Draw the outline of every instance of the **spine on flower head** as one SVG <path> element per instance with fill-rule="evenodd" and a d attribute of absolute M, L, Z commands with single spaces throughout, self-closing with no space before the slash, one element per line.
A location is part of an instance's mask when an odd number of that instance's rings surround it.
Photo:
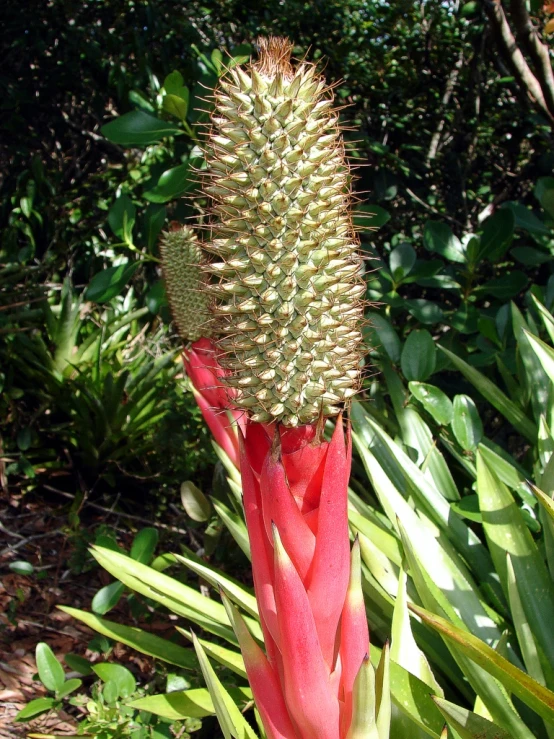
<path fill-rule="evenodd" d="M 363 265 L 351 220 L 350 175 L 332 95 L 313 65 L 302 63 L 295 67 L 290 63 L 291 44 L 283 39 L 260 40 L 260 59 L 244 69 L 237 67 L 230 70 L 215 93 L 216 106 L 206 147 L 208 184 L 204 189 L 212 197 L 212 238 L 208 248 L 216 257 L 205 269 L 215 278 L 211 287 L 221 363 L 228 371 L 225 384 L 235 391 L 233 403 L 247 410 L 254 421 L 266 423 L 277 421 L 292 427 L 315 422 L 320 416 L 335 416 L 359 388 L 360 374 L 362 299 L 364 292 Z"/>
<path fill-rule="evenodd" d="M 167 294 L 174 321 L 180 336 L 185 341 L 195 342 L 202 337 L 208 338 L 212 335 L 209 321 L 209 297 L 206 291 L 206 277 L 202 267 L 206 261 L 193 229 L 173 223 L 169 231 L 163 233 L 160 242 L 160 253 Z"/>

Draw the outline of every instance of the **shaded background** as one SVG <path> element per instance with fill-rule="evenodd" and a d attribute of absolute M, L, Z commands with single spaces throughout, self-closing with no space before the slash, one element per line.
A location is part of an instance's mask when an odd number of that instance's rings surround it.
<path fill-rule="evenodd" d="M 368 299 L 379 302 L 367 338 L 412 380 L 432 378 L 446 392 L 465 388 L 443 357 L 420 375 L 399 360 L 408 335 L 423 329 L 502 386 L 518 370 L 514 336 L 507 327 L 510 300 L 528 307 L 530 289 L 550 308 L 554 300 L 552 221 L 554 217 L 553 140 L 554 96 L 548 28 L 553 6 L 532 1 L 530 20 L 524 2 L 498 3 L 363 0 L 310 2 L 251 0 L 73 2 L 58 0 L 21 2 L 4 2 L 0 50 L 0 231 L 0 467 L 3 519 L 18 541 L 57 533 L 49 548 L 21 547 L 28 559 L 56 571 L 55 590 L 68 557 L 70 578 L 91 577 L 85 546 L 99 537 L 121 538 L 128 547 L 137 528 L 155 520 L 169 538 L 185 536 L 246 577 L 247 566 L 240 553 L 229 554 L 229 538 L 217 521 L 201 527 L 185 515 L 178 499 L 181 482 L 191 479 L 217 497 L 225 481 L 210 442 L 179 363 L 181 344 L 171 324 L 158 263 L 158 236 L 171 220 L 204 222 L 206 203 L 196 192 L 195 168 L 202 166 L 199 138 L 210 106 L 209 94 L 225 64 L 248 59 L 258 35 L 281 34 L 293 39 L 296 55 L 319 63 L 330 83 L 335 83 L 356 175 L 361 245 L 368 258 Z M 27 615 L 36 628 L 17 626 L 22 607 L 48 614 L 56 597 L 31 588 L 14 573 L 5 593 L 5 633 L 35 640 L 43 620 Z M 519 457 L 526 451 L 492 412 L 483 411 L 486 432 Z M 377 399 L 380 379 L 368 377 L 365 392 Z M 75 599 L 84 581 L 75 579 Z"/>

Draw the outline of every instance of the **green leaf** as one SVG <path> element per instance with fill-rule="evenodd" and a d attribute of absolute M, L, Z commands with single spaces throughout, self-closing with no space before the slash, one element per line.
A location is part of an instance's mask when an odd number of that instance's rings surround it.
<path fill-rule="evenodd" d="M 73 679 L 66 680 L 60 689 L 56 693 L 56 698 L 61 699 L 65 697 L 76 690 L 82 686 L 82 680 L 77 678 L 71 678 Z"/>
<path fill-rule="evenodd" d="M 133 675 L 128 669 L 121 665 L 113 663 L 99 663 L 92 666 L 93 670 L 104 683 L 113 682 L 117 689 L 118 696 L 124 698 L 131 696 L 136 690 L 136 681 Z"/>
<path fill-rule="evenodd" d="M 361 204 L 356 209 L 353 220 L 354 224 L 359 231 L 370 231 L 380 227 L 390 220 L 390 214 L 383 208 L 377 205 Z"/>
<path fill-rule="evenodd" d="M 531 294 L 532 300 L 540 315 L 544 325 L 549 335 L 551 342 L 554 343 L 554 318 L 550 312 L 536 297 L 532 292 Z"/>
<path fill-rule="evenodd" d="M 162 307 L 168 305 L 164 280 L 161 279 L 156 282 L 153 285 L 148 291 L 145 296 L 145 301 L 149 311 L 156 316 Z"/>
<path fill-rule="evenodd" d="M 162 106 L 164 111 L 177 118 L 182 121 L 186 119 L 188 108 L 188 97 L 186 100 L 179 96 L 168 93 L 164 96 Z"/>
<path fill-rule="evenodd" d="M 136 110 L 125 114 L 101 127 L 101 133 L 109 140 L 116 144 L 132 146 L 145 146 L 155 143 L 169 136 L 178 135 L 183 133 L 182 129 L 178 128 L 172 124 L 163 121 L 141 110 Z"/>
<path fill-rule="evenodd" d="M 439 344 L 439 349 L 444 352 L 452 363 L 481 394 L 487 400 L 524 436 L 530 441 L 535 443 L 537 435 L 537 429 L 533 423 L 518 406 L 514 403 L 488 378 L 455 354 Z"/>
<path fill-rule="evenodd" d="M 543 559 L 524 520 L 520 510 L 507 487 L 499 480 L 478 451 L 477 456 L 477 489 L 485 534 L 488 542 L 490 551 L 505 592 L 509 593 L 508 574 L 506 554 L 510 555 L 518 586 L 519 594 L 535 639 L 550 666 L 554 670 L 554 641 L 552 637 L 552 625 L 554 621 L 554 589 Z"/>
<path fill-rule="evenodd" d="M 440 307 L 435 303 L 431 301 L 423 299 L 411 299 L 409 300 L 405 300 L 404 303 L 410 314 L 414 316 L 419 322 L 426 324 L 433 324 L 438 323 L 444 320 L 444 313 Z"/>
<path fill-rule="evenodd" d="M 349 522 L 355 534 L 359 533 L 372 543 L 381 554 L 393 563 L 400 567 L 402 563 L 402 555 L 398 538 L 389 531 L 387 531 L 370 518 L 359 513 L 351 508 L 349 511 Z"/>
<path fill-rule="evenodd" d="M 110 639 L 103 636 L 94 636 L 89 642 L 87 646 L 88 650 L 102 654 L 109 654 L 111 650 L 113 645 Z"/>
<path fill-rule="evenodd" d="M 445 552 L 439 556 L 446 563 L 441 575 L 445 587 L 451 591 L 451 597 L 464 609 L 473 603 L 472 608 L 480 608 L 478 601 L 473 599 L 475 586 L 471 584 L 471 578 L 459 557 L 460 553 L 484 582 L 502 599 L 502 592 L 497 581 L 490 556 L 476 534 L 451 510 L 448 500 L 424 471 L 418 468 L 399 445 L 376 423 L 362 412 L 360 405 L 356 403 L 352 406 L 351 417 L 355 432 L 362 435 L 371 456 L 367 456 L 363 445 L 358 447 L 369 474 L 373 477 L 377 492 L 386 514 L 396 529 L 398 518 L 408 518 L 421 534 L 421 546 L 426 548 L 425 560 L 433 570 L 439 566 L 430 548 L 427 524 L 420 522 L 415 518 L 404 497 L 408 495 L 414 499 L 418 508 L 443 532 L 438 545 Z"/>
<path fill-rule="evenodd" d="M 481 440 L 483 436 L 483 426 L 476 406 L 473 400 L 467 395 L 456 395 L 453 404 L 453 416 L 451 425 L 455 437 L 462 448 L 466 451 L 474 451 Z"/>
<path fill-rule="evenodd" d="M 509 209 L 500 209 L 486 220 L 483 225 L 483 231 L 480 241 L 479 259 L 487 259 L 493 263 L 495 263 L 503 257 L 513 240 L 515 221 L 514 213 Z"/>
<path fill-rule="evenodd" d="M 186 513 L 193 521 L 202 522 L 206 521 L 210 518 L 212 509 L 209 501 L 200 489 L 190 481 L 182 482 L 180 489 L 181 501 Z"/>
<path fill-rule="evenodd" d="M 477 495 L 470 495 L 463 497 L 460 501 L 456 501 L 451 504 L 452 509 L 462 517 L 477 523 L 482 523 L 482 517 L 479 506 L 479 500 Z"/>
<path fill-rule="evenodd" d="M 219 679 L 211 666 L 201 645 L 193 633 L 193 642 L 204 678 L 208 688 L 221 729 L 226 739 L 257 739 L 256 735 L 244 718 L 232 698 Z"/>
<path fill-rule="evenodd" d="M 427 221 L 424 230 L 424 245 L 429 251 L 437 253 L 451 261 L 464 263 L 466 259 L 462 243 L 452 232 L 449 226 L 441 222 Z"/>
<path fill-rule="evenodd" d="M 353 439 L 374 489 L 392 525 L 398 530 L 403 526 L 410 532 L 410 538 L 414 548 L 435 582 L 441 587 L 452 606 L 483 638 L 501 637 L 498 629 L 486 613 L 473 580 L 460 556 L 465 556 L 480 573 L 481 579 L 491 583 L 491 588 L 497 585 L 491 575 L 492 563 L 476 535 L 453 513 L 447 500 L 435 489 L 401 449 L 370 419 L 358 411 L 359 403 L 352 407 Z M 445 536 L 429 535 L 434 528 L 430 523 L 429 518 L 457 543 L 455 549 Z M 418 506 L 418 516 L 414 511 L 404 496 L 408 490 Z M 391 453 L 394 448 L 394 459 Z"/>
<path fill-rule="evenodd" d="M 510 555 L 507 555 L 507 580 L 510 609 L 518 641 L 526 668 L 530 676 L 543 685 L 546 684 L 535 640 L 522 603 L 516 578 Z"/>
<path fill-rule="evenodd" d="M 35 717 L 52 709 L 55 704 L 55 699 L 47 697 L 42 697 L 31 701 L 22 709 L 17 713 L 14 720 L 19 721 L 27 720 Z"/>
<path fill-rule="evenodd" d="M 380 314 L 372 311 L 368 313 L 368 333 L 370 337 L 371 348 L 384 349 L 392 362 L 397 363 L 400 361 L 401 351 L 401 342 L 395 330 L 390 322 Z"/>
<path fill-rule="evenodd" d="M 28 562 L 24 561 L 14 561 L 9 564 L 9 569 L 17 574 L 24 576 L 28 576 L 34 573 L 34 568 L 32 564 Z"/>
<path fill-rule="evenodd" d="M 397 709 L 407 716 L 428 735 L 435 739 L 439 739 L 443 722 L 442 718 L 431 699 L 431 692 L 429 686 L 389 658 L 390 682 L 390 688 L 392 701 Z M 372 643 L 370 653 L 370 658 L 373 665 L 376 669 L 376 694 L 379 687 L 380 664 L 385 651 Z M 379 701 L 379 695 L 377 703 L 383 705 L 384 694 Z M 394 735 L 390 739 L 396 739 Z M 384 707 L 386 712 L 386 701 Z M 378 715 L 378 726 L 380 724 Z"/>
<path fill-rule="evenodd" d="M 143 92 L 135 89 L 136 90 L 130 90 L 128 96 L 129 101 L 135 106 L 149 113 L 155 114 L 155 109 L 154 107 Z"/>
<path fill-rule="evenodd" d="M 223 589 L 225 594 L 256 619 L 258 618 L 258 609 L 256 599 L 253 594 L 248 592 L 244 586 L 231 579 L 215 569 L 200 562 L 196 562 L 192 559 L 175 554 L 177 560 L 183 563 L 183 564 L 215 587 Z"/>
<path fill-rule="evenodd" d="M 113 680 L 107 680 L 104 684 L 102 688 L 102 695 L 104 700 L 108 705 L 113 704 L 118 700 L 119 696 L 119 691 L 117 683 Z"/>
<path fill-rule="evenodd" d="M 99 303 L 104 303 L 119 295 L 125 286 L 131 279 L 139 266 L 139 262 L 128 262 L 121 265 L 107 268 L 94 275 L 86 289 L 84 296 L 86 300 Z"/>
<path fill-rule="evenodd" d="M 451 728 L 458 732 L 462 739 L 517 739 L 503 729 L 479 715 L 452 703 L 442 698 L 433 696 L 434 703 L 441 712 Z"/>
<path fill-rule="evenodd" d="M 510 698 L 502 686 L 496 680 L 491 680 L 489 674 L 465 655 L 456 645 L 446 642 L 449 650 L 463 672 L 464 676 L 486 706 L 497 723 L 513 732 L 520 739 L 533 739 L 532 735 L 516 711 Z M 468 626 L 474 633 L 481 617 L 476 615 L 460 617 L 447 600 L 448 592 L 438 586 L 432 568 L 425 568 L 411 545 L 406 528 L 402 530 L 402 538 L 413 581 L 418 594 L 426 608 L 434 611 L 434 615 L 441 614 L 446 623 L 454 624 L 462 634 L 468 632 Z M 497 629 L 481 630 L 483 637 L 490 643 L 495 643 L 501 636 Z M 473 636 L 481 643 L 480 638 Z"/>
<path fill-rule="evenodd" d="M 64 660 L 68 667 L 72 670 L 79 673 L 84 676 L 88 676 L 92 674 L 92 666 L 88 659 L 73 653 L 69 653 L 64 656 Z M 69 611 L 74 611 L 77 609 L 69 609 Z M 57 607 L 63 610 L 63 607 Z"/>
<path fill-rule="evenodd" d="M 20 429 L 17 435 L 17 444 L 18 448 L 22 451 L 26 451 L 30 448 L 32 441 L 32 428 L 28 427 Z"/>
<path fill-rule="evenodd" d="M 544 492 L 537 487 L 533 485 L 530 486 L 541 505 L 550 518 L 554 521 L 554 500 L 546 495 Z"/>
<path fill-rule="evenodd" d="M 375 672 L 367 654 L 363 659 L 354 681 L 352 695 L 352 717 L 347 739 L 379 739 L 379 734 L 375 723 L 376 713 L 375 688 Z"/>
<path fill-rule="evenodd" d="M 423 405 L 425 409 L 434 419 L 438 423 L 442 425 L 447 425 L 451 423 L 453 412 L 453 406 L 452 402 L 442 390 L 433 385 L 415 381 L 411 381 L 408 386 L 410 391 L 419 402 Z"/>
<path fill-rule="evenodd" d="M 388 643 L 385 643 L 380 659 L 375 672 L 375 685 L 376 725 L 379 739 L 389 739 L 391 718 L 392 712 L 391 697 L 390 674 L 391 670 L 390 665 L 390 649 Z"/>
<path fill-rule="evenodd" d="M 453 328 L 462 333 L 469 334 L 476 332 L 478 328 L 479 313 L 473 304 L 464 303 L 458 310 L 454 311 L 450 314 L 448 322 L 451 328 Z"/>
<path fill-rule="evenodd" d="M 115 581 L 97 591 L 92 600 L 91 607 L 94 613 L 102 616 L 116 606 L 123 594 L 125 587 L 121 582 Z"/>
<path fill-rule="evenodd" d="M 216 512 L 237 543 L 248 559 L 251 559 L 249 539 L 244 519 L 220 501 L 213 499 L 213 505 Z"/>
<path fill-rule="evenodd" d="M 39 677 L 44 686 L 49 690 L 53 692 L 58 691 L 62 686 L 65 681 L 65 674 L 62 666 L 55 656 L 50 647 L 45 642 L 40 642 L 36 648 L 36 661 Z"/>
<path fill-rule="evenodd" d="M 136 217 L 136 208 L 130 197 L 126 194 L 122 194 L 116 199 L 109 212 L 107 220 L 114 234 L 123 241 L 132 244 L 132 232 Z"/>
<path fill-rule="evenodd" d="M 407 580 L 406 573 L 401 569 L 399 579 L 397 596 L 395 602 L 391 628 L 391 634 L 392 638 L 390 655 L 391 659 L 428 685 L 434 693 L 442 696 L 444 694 L 434 675 L 427 659 L 423 652 L 419 649 L 412 632 L 407 602 L 406 584 Z"/>
<path fill-rule="evenodd" d="M 527 246 L 518 246 L 510 250 L 510 254 L 515 260 L 528 267 L 536 267 L 551 261 L 552 257 L 551 254 L 533 247 Z"/>
<path fill-rule="evenodd" d="M 125 626 L 80 610 L 66 606 L 58 606 L 58 608 L 84 623 L 92 629 L 105 636 L 134 648 L 140 652 L 186 669 L 195 669 L 197 664 L 196 660 L 192 651 L 172 642 L 133 626 Z M 82 670 L 69 662 L 72 669 Z M 66 655 L 66 659 L 71 655 Z"/>
<path fill-rule="evenodd" d="M 508 273 L 484 283 L 475 289 L 473 293 L 481 294 L 485 296 L 491 295 L 502 300 L 507 300 L 517 295 L 524 290 L 528 281 L 527 275 L 519 270 L 513 270 Z"/>
<path fill-rule="evenodd" d="M 171 610 L 193 621 L 212 633 L 222 636 L 233 643 L 237 642 L 229 625 L 228 618 L 222 605 L 202 595 L 194 589 L 125 556 L 102 548 L 94 547 L 90 550 L 102 566 L 132 589 L 163 604 Z M 256 633 L 256 638 L 261 638 L 261 630 L 254 622 L 251 627 Z"/>
<path fill-rule="evenodd" d="M 549 176 L 550 177 L 543 177 L 539 178 L 534 190 L 534 195 L 551 218 L 554 218 L 554 178 Z"/>
<path fill-rule="evenodd" d="M 408 276 L 416 261 L 416 253 L 412 246 L 408 243 L 401 243 L 391 252 L 389 260 L 390 269 L 394 282 L 397 284 L 401 283 L 404 277 Z"/>
<path fill-rule="evenodd" d="M 436 363 L 436 347 L 431 335 L 426 329 L 420 330 L 413 330 L 409 335 L 403 347 L 401 355 L 401 366 L 403 374 L 408 381 L 425 381 L 434 371 Z"/>
<path fill-rule="evenodd" d="M 554 350 L 540 339 L 532 334 L 528 331 L 523 331 L 540 362 L 544 370 L 552 382 L 554 383 Z"/>
<path fill-rule="evenodd" d="M 150 203 L 145 210 L 143 218 L 144 219 L 148 249 L 153 249 L 165 222 L 167 213 L 165 206 L 157 203 Z"/>
<path fill-rule="evenodd" d="M 520 228 L 531 234 L 540 236 L 545 235 L 551 235 L 551 231 L 532 211 L 522 204 L 510 201 L 503 204 L 502 209 L 507 208 L 514 214 L 515 220 L 515 227 Z"/>
<path fill-rule="evenodd" d="M 145 199 L 151 202 L 158 203 L 164 203 L 179 197 L 192 187 L 193 183 L 189 176 L 190 168 L 188 162 L 167 170 L 161 175 L 156 186 L 150 190 L 143 193 Z"/>
<path fill-rule="evenodd" d="M 146 696 L 126 704 L 137 710 L 146 711 L 171 720 L 181 720 L 187 718 L 203 718 L 207 716 L 214 715 L 215 711 L 213 703 L 209 693 L 205 688 L 196 688 L 191 690 L 181 691 L 176 691 L 164 694 Z M 252 694 L 248 688 L 232 688 L 228 691 L 234 701 L 246 703 L 252 701 Z"/>
<path fill-rule="evenodd" d="M 527 337 L 530 333 L 528 324 L 516 305 L 512 302 L 511 307 L 513 331 L 516 338 L 518 350 L 525 369 L 525 383 L 530 393 L 533 411 L 536 419 L 539 419 L 544 410 L 548 406 L 549 398 L 550 384 L 539 359 L 529 342 Z"/>
<path fill-rule="evenodd" d="M 212 658 L 220 664 L 234 672 L 243 678 L 247 679 L 247 675 L 242 654 L 238 651 L 233 650 L 200 638 L 198 640 L 208 656 Z M 176 630 L 192 642 L 192 633 L 177 626 Z"/>
<path fill-rule="evenodd" d="M 139 531 L 134 538 L 131 548 L 130 554 L 131 558 L 144 564 L 148 564 L 151 560 L 158 542 L 159 535 L 157 529 L 152 527 L 148 527 Z"/>
<path fill-rule="evenodd" d="M 177 70 L 175 70 L 166 76 L 163 83 L 163 87 L 168 93 L 184 97 L 188 95 L 188 91 L 184 84 L 184 79 L 182 74 Z"/>
<path fill-rule="evenodd" d="M 525 673 L 516 667 L 477 637 L 465 630 L 461 629 L 444 619 L 414 604 L 410 604 L 410 608 L 429 626 L 441 634 L 449 642 L 455 645 L 459 650 L 500 682 L 507 690 L 518 697 L 547 721 L 554 722 L 554 693 L 538 683 Z"/>

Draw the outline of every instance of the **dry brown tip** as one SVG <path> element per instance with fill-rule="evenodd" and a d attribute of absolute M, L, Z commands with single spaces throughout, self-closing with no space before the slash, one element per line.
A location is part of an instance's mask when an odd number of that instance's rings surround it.
<path fill-rule="evenodd" d="M 288 39 L 281 37 L 271 36 L 269 37 L 259 37 L 256 42 L 259 50 L 259 57 L 257 61 L 254 65 L 259 73 L 265 76 L 272 78 L 281 73 L 284 77 L 292 79 L 294 72 L 290 61 L 293 45 Z"/>

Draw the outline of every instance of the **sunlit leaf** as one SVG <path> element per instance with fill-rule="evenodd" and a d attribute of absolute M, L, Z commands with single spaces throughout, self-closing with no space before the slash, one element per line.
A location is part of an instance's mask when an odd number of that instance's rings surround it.
<path fill-rule="evenodd" d="M 466 631 L 462 630 L 445 620 L 412 603 L 409 607 L 427 624 L 442 634 L 445 638 L 499 681 L 507 690 L 515 695 L 528 705 L 547 721 L 554 722 L 554 693 L 538 683 L 528 675 L 517 668 L 478 638 Z"/>

